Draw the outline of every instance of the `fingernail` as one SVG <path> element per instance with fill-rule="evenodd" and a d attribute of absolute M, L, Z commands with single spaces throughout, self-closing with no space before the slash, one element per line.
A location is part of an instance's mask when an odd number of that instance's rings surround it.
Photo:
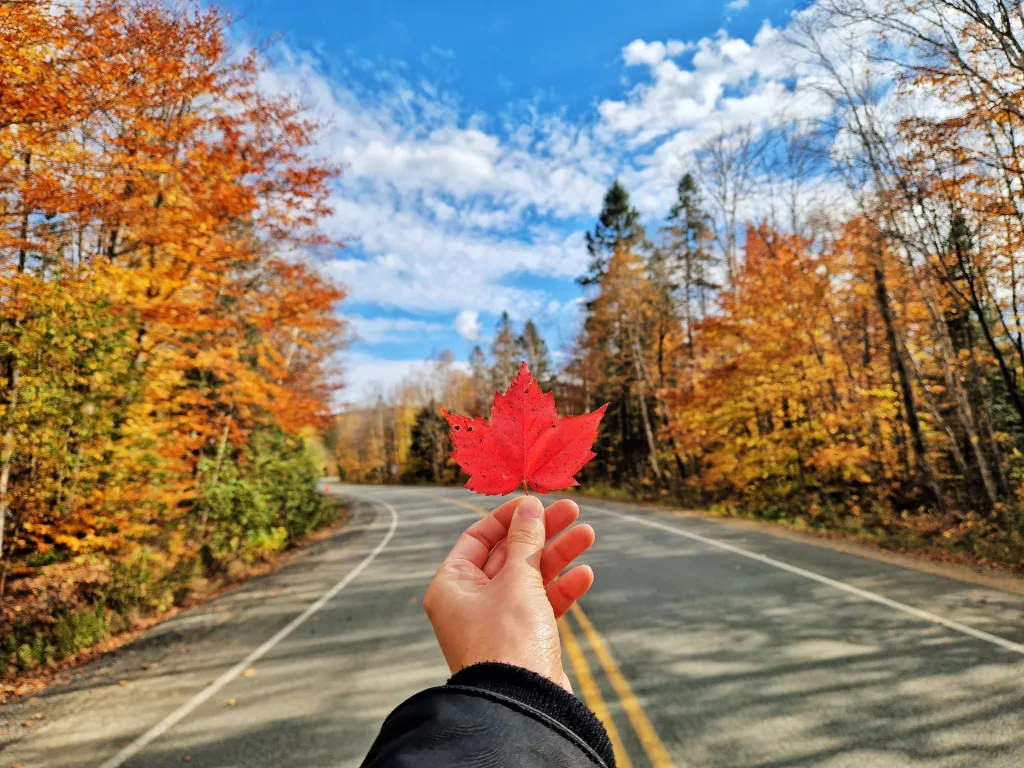
<path fill-rule="evenodd" d="M 540 501 L 534 497 L 523 497 L 517 507 L 517 514 L 524 519 L 534 519 L 540 517 L 543 507 Z"/>

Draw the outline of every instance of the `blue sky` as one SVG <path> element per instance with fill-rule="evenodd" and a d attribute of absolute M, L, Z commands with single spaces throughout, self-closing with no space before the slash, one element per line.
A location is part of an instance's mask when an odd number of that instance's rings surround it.
<path fill-rule="evenodd" d="M 474 343 L 486 345 L 502 310 L 520 321 L 533 316 L 555 351 L 571 343 L 578 318 L 579 289 L 572 280 L 587 264 L 581 233 L 591 225 L 610 180 L 621 177 L 644 216 L 653 221 L 664 214 L 691 149 L 716 130 L 815 109 L 793 91 L 779 45 L 791 6 L 782 0 L 734 0 L 730 3 L 654 0 L 631 4 L 606 0 L 499 3 L 440 0 L 386 0 L 375 2 L 229 0 L 228 8 L 242 17 L 238 31 L 260 38 L 279 37 L 263 86 L 270 91 L 298 95 L 326 125 L 316 151 L 345 168 L 326 229 L 349 245 L 327 269 L 347 284 L 351 295 L 343 311 L 359 338 L 344 359 L 350 399 L 359 399 L 415 370 L 418 362 L 446 348 L 464 361 Z"/>

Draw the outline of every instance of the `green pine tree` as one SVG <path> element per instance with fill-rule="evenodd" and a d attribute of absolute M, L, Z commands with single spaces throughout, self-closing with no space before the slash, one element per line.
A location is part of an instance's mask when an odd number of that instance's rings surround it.
<path fill-rule="evenodd" d="M 417 412 L 410 432 L 410 444 L 405 474 L 406 480 L 423 481 L 439 484 L 447 481 L 447 458 L 452 449 L 447 423 L 435 402 L 432 401 Z"/>
<path fill-rule="evenodd" d="M 601 212 L 593 232 L 586 233 L 587 248 L 591 258 L 589 272 L 577 280 L 583 286 L 596 284 L 606 271 L 608 260 L 618 247 L 636 245 L 644 242 L 645 234 L 638 211 L 631 205 L 628 193 L 616 179 L 606 194 Z"/>
<path fill-rule="evenodd" d="M 527 362 L 533 375 L 542 386 L 546 385 L 551 376 L 551 365 L 547 346 L 532 319 L 527 321 L 518 340 L 522 358 Z"/>
<path fill-rule="evenodd" d="M 474 345 L 469 358 L 470 374 L 472 388 L 471 415 L 478 417 L 488 417 L 493 392 L 491 373 L 488 368 L 485 354 L 479 345 Z"/>
<path fill-rule="evenodd" d="M 653 270 L 668 281 L 668 287 L 677 297 L 690 349 L 693 355 L 692 326 L 706 315 L 710 294 L 719 287 L 713 280 L 713 268 L 716 260 L 709 245 L 712 237 L 710 216 L 703 208 L 699 189 L 692 175 L 686 172 L 677 185 L 677 200 L 670 211 L 667 229 L 668 239 L 665 248 L 659 251 L 658 258 L 659 264 L 652 264 Z"/>
<path fill-rule="evenodd" d="M 491 370 L 491 381 L 494 389 L 504 392 L 508 387 L 518 370 L 522 360 L 518 340 L 513 331 L 508 313 L 503 312 L 497 327 L 497 334 L 492 344 L 491 353 L 493 362 Z"/>

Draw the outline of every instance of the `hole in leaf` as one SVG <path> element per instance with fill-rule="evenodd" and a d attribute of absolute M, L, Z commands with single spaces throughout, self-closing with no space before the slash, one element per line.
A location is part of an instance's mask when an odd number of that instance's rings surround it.
<path fill-rule="evenodd" d="M 469 432 L 471 432 L 473 431 L 473 427 L 471 426 L 470 426 L 467 428 Z"/>
<path fill-rule="evenodd" d="M 462 428 L 458 425 L 455 425 L 454 428 L 455 431 L 460 431 L 461 429 Z"/>

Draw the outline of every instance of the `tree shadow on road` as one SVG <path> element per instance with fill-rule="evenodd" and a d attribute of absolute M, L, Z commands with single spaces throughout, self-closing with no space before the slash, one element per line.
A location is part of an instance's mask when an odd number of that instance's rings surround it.
<path fill-rule="evenodd" d="M 692 765 L 773 768 L 805 766 L 1024 766 L 1024 656 L 785 572 L 677 537 L 667 543 L 615 532 L 601 536 L 601 551 L 591 558 L 603 586 L 584 600 L 585 611 L 607 640 L 624 673 L 669 748 Z"/>

